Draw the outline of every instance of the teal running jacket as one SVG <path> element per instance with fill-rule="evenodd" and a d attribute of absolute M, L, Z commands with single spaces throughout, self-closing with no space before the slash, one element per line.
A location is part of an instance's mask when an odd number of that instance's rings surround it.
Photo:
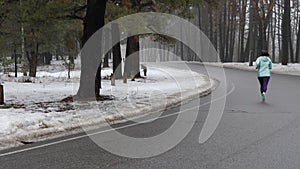
<path fill-rule="evenodd" d="M 272 63 L 271 59 L 267 56 L 261 56 L 257 58 L 256 63 L 256 69 L 258 69 L 257 74 L 258 72 L 258 77 L 269 77 L 270 75 L 270 69 L 272 69 Z"/>

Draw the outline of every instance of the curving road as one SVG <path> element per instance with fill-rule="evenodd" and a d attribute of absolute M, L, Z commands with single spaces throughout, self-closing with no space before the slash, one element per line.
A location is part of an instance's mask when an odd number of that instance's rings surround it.
<path fill-rule="evenodd" d="M 227 95 L 224 113 L 221 121 L 217 129 L 211 138 L 203 144 L 199 144 L 199 135 L 205 121 L 209 107 L 210 95 L 200 99 L 200 103 L 195 101 L 188 102 L 185 106 L 192 107 L 195 105 L 204 105 L 199 108 L 198 116 L 192 129 L 184 139 L 175 147 L 165 153 L 151 158 L 135 159 L 126 158 L 114 155 L 102 149 L 83 133 L 79 134 L 24 146 L 3 151 L 0 152 L 0 168 L 7 169 L 36 169 L 40 168 L 47 169 L 75 168 L 82 169 L 110 168 L 117 169 L 165 168 L 172 169 L 178 168 L 199 169 L 281 169 L 285 168 L 292 169 L 299 169 L 300 163 L 300 77 L 284 75 L 272 75 L 266 103 L 262 103 L 260 96 L 255 72 L 230 69 L 225 69 L 226 77 L 226 82 L 221 80 L 220 85 L 227 84 L 227 91 L 233 91 Z M 126 127 L 130 122 L 122 124 L 114 125 L 114 127 L 120 127 L 119 131 L 128 135 L 141 138 L 157 135 L 170 127 L 177 117 L 176 113 L 179 107 L 165 111 L 163 115 L 171 115 L 164 118 L 161 118 L 150 123 Z M 192 70 L 202 73 L 206 73 L 204 67 L 197 64 L 188 64 Z M 179 67 L 176 64 L 166 64 L 169 66 Z M 221 69 L 216 67 L 211 67 L 212 70 L 216 70 Z M 105 136 L 106 132 L 102 133 L 100 132 L 99 136 Z M 191 123 L 186 120 L 182 125 L 185 123 Z M 100 131 L 106 130 L 101 128 Z"/>

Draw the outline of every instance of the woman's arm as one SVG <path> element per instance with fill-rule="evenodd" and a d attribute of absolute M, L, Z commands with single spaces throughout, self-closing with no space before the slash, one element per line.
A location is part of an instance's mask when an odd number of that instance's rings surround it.
<path fill-rule="evenodd" d="M 259 57 L 256 61 L 256 69 L 259 69 L 260 67 L 260 61 Z"/>

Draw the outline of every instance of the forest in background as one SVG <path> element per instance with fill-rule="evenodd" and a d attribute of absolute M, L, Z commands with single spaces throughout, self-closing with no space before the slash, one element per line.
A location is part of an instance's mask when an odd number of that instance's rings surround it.
<path fill-rule="evenodd" d="M 198 6 L 198 16 L 196 13 L 196 18 L 199 18 L 200 28 L 209 38 L 217 49 L 223 62 L 230 62 L 235 61 L 240 62 L 249 61 L 249 56 L 253 55 L 251 60 L 255 59 L 262 49 L 268 49 L 272 59 L 275 62 L 280 62 L 285 66 L 288 62 L 293 63 L 299 63 L 300 53 L 300 20 L 299 16 L 300 4 L 299 0 L 228 0 L 226 1 L 217 1 Z"/>
<path fill-rule="evenodd" d="M 254 58 L 263 49 L 268 49 L 274 62 L 290 63 L 298 63 L 300 55 L 300 15 L 300 4 L 299 0 L 229 0 L 222 1 L 212 0 L 206 0 L 188 8 L 191 11 L 179 14 L 192 22 L 202 30 L 208 37 L 218 51 L 223 62 L 230 62 L 235 61 L 240 62 L 249 61 L 249 57 L 253 54 Z M 36 59 L 32 55 L 43 55 L 44 57 L 52 55 L 59 56 L 76 56 L 80 49 L 83 28 L 82 21 L 84 19 L 86 7 L 86 2 L 82 0 L 73 1 L 67 0 L 62 1 L 54 0 L 43 0 L 39 1 L 31 0 L 17 0 L 5 1 L 3 0 L 0 5 L 0 34 L 1 38 L 0 43 L 0 55 L 3 61 L 3 56 L 12 56 L 16 54 L 28 61 Z M 134 12 L 154 11 L 156 9 L 140 9 L 140 11 L 132 10 L 121 6 L 122 1 L 109 1 L 107 4 L 106 17 L 106 22 L 110 21 Z M 187 60 L 193 60 L 189 50 L 185 49 L 181 52 L 181 45 L 179 42 L 174 50 L 177 55 L 181 55 L 182 59 Z M 177 11 L 165 10 L 161 12 L 168 12 L 174 14 L 178 13 Z M 168 47 L 174 44 L 161 43 L 159 46 L 166 46 Z"/>
<path fill-rule="evenodd" d="M 193 14 L 193 16 L 187 19 L 201 29 L 211 41 L 218 52 L 222 62 L 249 62 L 249 60 L 254 61 L 262 49 L 267 49 L 273 62 L 280 63 L 286 65 L 289 63 L 299 63 L 300 55 L 300 0 L 234 0 L 216 1 L 206 1 L 198 5 L 190 8 Z M 167 44 L 155 43 L 151 42 L 150 44 L 158 48 L 169 50 L 179 56 L 184 60 L 194 61 L 199 59 L 191 50 L 182 43 L 178 42 L 174 46 Z M 190 30 L 185 30 L 184 33 L 188 34 Z M 148 48 L 146 44 L 144 48 Z"/>

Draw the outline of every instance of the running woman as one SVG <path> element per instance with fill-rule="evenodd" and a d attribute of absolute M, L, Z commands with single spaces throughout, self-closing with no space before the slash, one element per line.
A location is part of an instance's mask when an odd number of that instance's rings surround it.
<path fill-rule="evenodd" d="M 257 58 L 256 62 L 256 66 L 258 78 L 260 85 L 260 90 L 262 97 L 262 101 L 265 102 L 267 89 L 268 88 L 268 84 L 270 79 L 270 69 L 272 69 L 272 62 L 270 58 L 269 59 L 269 54 L 267 50 L 262 50 L 261 55 Z"/>

